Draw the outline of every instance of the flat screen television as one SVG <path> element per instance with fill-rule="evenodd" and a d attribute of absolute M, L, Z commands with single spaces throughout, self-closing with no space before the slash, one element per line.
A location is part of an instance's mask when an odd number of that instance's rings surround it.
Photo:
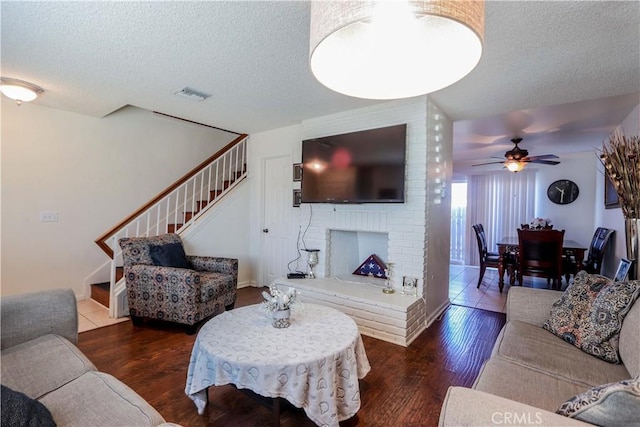
<path fill-rule="evenodd" d="M 392 126 L 306 140 L 302 142 L 302 157 L 303 167 L 301 191 L 301 203 L 323 203 L 346 204 L 373 203 L 403 203 L 405 190 L 406 128 L 406 124 Z"/>

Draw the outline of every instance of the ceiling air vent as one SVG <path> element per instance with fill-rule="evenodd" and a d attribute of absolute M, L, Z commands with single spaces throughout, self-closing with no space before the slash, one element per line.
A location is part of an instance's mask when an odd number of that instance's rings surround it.
<path fill-rule="evenodd" d="M 177 90 L 174 94 L 194 101 L 200 102 L 211 96 L 207 94 L 197 91 L 187 87 Z"/>

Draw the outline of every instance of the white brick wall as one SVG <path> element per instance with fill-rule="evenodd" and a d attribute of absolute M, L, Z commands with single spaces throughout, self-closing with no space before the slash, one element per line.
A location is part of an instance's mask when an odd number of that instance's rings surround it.
<path fill-rule="evenodd" d="M 450 201 L 438 194 L 444 186 L 445 192 L 450 190 L 452 145 L 452 122 L 426 96 L 407 100 L 401 100 L 303 121 L 300 130 L 301 140 L 407 123 L 407 142 L 405 204 L 373 204 L 353 205 L 303 204 L 300 209 L 295 209 L 294 221 L 291 226 L 292 234 L 307 229 L 304 239 L 305 247 L 321 249 L 316 270 L 318 277 L 329 277 L 330 265 L 326 258 L 330 252 L 330 230 L 346 230 L 388 234 L 387 258 L 382 261 L 394 263 L 395 288 L 401 289 L 403 275 L 418 278 L 418 298 L 407 300 L 396 294 L 386 300 L 379 288 L 364 289 L 355 296 L 348 294 L 354 290 L 340 286 L 330 290 L 323 289 L 319 279 L 303 290 L 302 301 L 321 303 L 338 309 L 352 316 L 363 334 L 405 346 L 409 345 L 448 305 L 448 268 Z M 301 144 L 297 141 L 292 144 L 292 154 L 295 162 L 301 161 Z M 399 307 L 385 302 L 402 301 Z"/>
<path fill-rule="evenodd" d="M 422 283 L 424 270 L 426 177 L 427 97 L 423 97 L 408 101 L 398 101 L 304 121 L 302 125 L 302 137 L 306 139 L 400 124 L 407 123 L 407 146 L 406 187 L 405 204 L 395 204 L 333 205 L 325 204 L 302 205 L 301 223 L 306 226 L 312 208 L 311 224 L 305 237 L 307 247 L 321 249 L 320 261 L 316 271 L 319 277 L 329 277 L 328 259 L 329 229 L 360 231 L 381 232 L 389 234 L 388 257 L 382 261 L 395 263 L 395 287 L 400 288 L 402 284 L 402 276 L 418 277 L 420 295 L 423 289 Z"/>

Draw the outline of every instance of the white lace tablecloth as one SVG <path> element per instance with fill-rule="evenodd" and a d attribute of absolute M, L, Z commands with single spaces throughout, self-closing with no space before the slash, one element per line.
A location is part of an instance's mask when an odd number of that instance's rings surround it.
<path fill-rule="evenodd" d="M 323 426 L 338 426 L 339 422 L 355 415 L 360 407 L 359 380 L 369 372 L 370 368 L 361 337 L 356 324 L 350 317 L 332 308 L 311 304 L 299 304 L 299 309 L 292 310 L 291 326 L 284 329 L 274 328 L 260 305 L 247 306 L 228 311 L 210 320 L 201 328 L 193 348 L 187 375 L 186 394 L 195 402 L 199 414 L 203 414 L 207 401 L 207 387 L 214 385 L 234 384 L 239 388 L 245 388 L 267 397 L 282 397 L 297 407 L 303 408 L 309 418 L 317 424 Z"/>

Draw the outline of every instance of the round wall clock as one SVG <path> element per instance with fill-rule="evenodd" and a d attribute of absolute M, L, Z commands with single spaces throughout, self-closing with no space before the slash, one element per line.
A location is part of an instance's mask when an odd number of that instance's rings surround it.
<path fill-rule="evenodd" d="M 567 204 L 571 203 L 576 200 L 579 194 L 579 189 L 576 183 L 572 181 L 567 179 L 559 180 L 554 182 L 548 187 L 547 194 L 548 198 L 554 203 L 559 204 Z"/>

